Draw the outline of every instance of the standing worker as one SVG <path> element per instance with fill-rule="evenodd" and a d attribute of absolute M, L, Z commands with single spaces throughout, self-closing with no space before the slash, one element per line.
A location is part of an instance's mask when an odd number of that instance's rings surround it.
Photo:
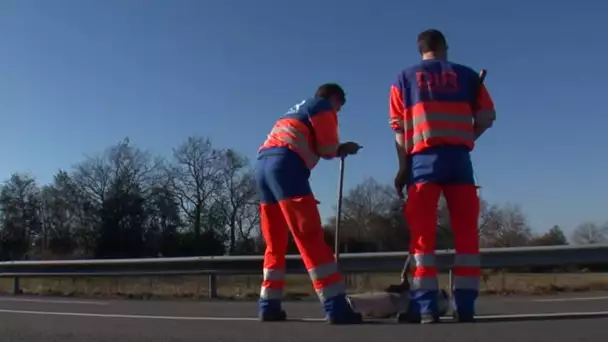
<path fill-rule="evenodd" d="M 353 142 L 340 144 L 339 139 L 337 114 L 345 102 L 345 93 L 338 84 L 325 84 L 318 89 L 314 97 L 297 104 L 278 120 L 259 151 L 256 167 L 256 180 L 260 201 L 261 227 L 266 246 L 264 260 L 263 279 L 260 296 L 260 320 L 265 321 L 279 321 L 286 320 L 286 314 L 281 305 L 285 283 L 285 260 L 288 242 L 288 231 L 290 230 L 310 276 L 315 290 L 323 305 L 327 321 L 333 324 L 350 324 L 362 322 L 362 316 L 353 312 L 346 299 L 344 282 L 338 270 L 333 252 L 325 240 L 322 224 L 316 201 L 309 183 L 310 172 L 321 158 L 328 159 L 356 154 L 361 146 Z"/>
<path fill-rule="evenodd" d="M 411 293 L 411 301 L 409 313 L 399 315 L 399 321 L 429 323 L 438 322 L 437 304 L 438 284 L 435 257 L 438 200 L 442 192 L 446 198 L 453 232 L 456 255 L 453 271 L 453 308 L 456 319 L 461 322 L 472 322 L 475 314 L 475 303 L 478 295 L 480 271 L 478 225 L 480 206 L 470 154 L 478 138 L 493 124 L 496 115 L 493 102 L 485 86 L 479 82 L 479 75 L 469 67 L 448 61 L 447 56 L 448 47 L 444 36 L 440 31 L 432 29 L 418 34 L 418 47 L 423 61 L 402 71 L 390 89 L 390 126 L 396 134 L 396 147 L 399 163 L 399 169 L 394 182 L 398 195 L 403 198 L 403 188 L 407 185 L 407 201 L 404 207 L 404 214 L 411 233 L 410 251 L 414 260 Z"/>

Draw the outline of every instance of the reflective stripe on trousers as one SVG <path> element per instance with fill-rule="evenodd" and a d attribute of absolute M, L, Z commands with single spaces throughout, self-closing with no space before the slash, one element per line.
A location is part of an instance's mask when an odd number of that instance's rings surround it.
<path fill-rule="evenodd" d="M 453 285 L 454 289 L 479 290 L 480 282 L 480 260 L 479 255 L 473 254 L 456 254 L 455 258 L 455 262 L 453 270 L 454 274 L 454 280 Z M 414 264 L 413 275 L 411 290 L 438 290 L 439 287 L 437 277 L 437 271 L 435 267 L 435 254 L 427 253 L 429 254 L 412 254 Z"/>
<path fill-rule="evenodd" d="M 413 268 L 413 272 L 412 283 L 410 289 L 413 290 L 438 290 L 439 287 L 437 277 L 437 272 L 435 266 L 435 253 L 416 253 L 412 254 L 414 267 Z"/>
<path fill-rule="evenodd" d="M 456 253 L 453 271 L 454 276 L 453 285 L 454 289 L 479 290 L 480 282 L 480 258 L 478 254 L 460 254 Z"/>
<path fill-rule="evenodd" d="M 309 269 L 308 271 L 317 295 L 320 301 L 322 302 L 329 298 L 345 293 L 346 289 L 341 276 L 338 271 L 336 262 L 332 261 L 332 262 Z"/>
<path fill-rule="evenodd" d="M 282 270 L 263 268 L 263 280 L 260 294 L 260 298 L 269 300 L 276 299 L 281 299 L 283 296 L 285 281 L 285 272 Z"/>

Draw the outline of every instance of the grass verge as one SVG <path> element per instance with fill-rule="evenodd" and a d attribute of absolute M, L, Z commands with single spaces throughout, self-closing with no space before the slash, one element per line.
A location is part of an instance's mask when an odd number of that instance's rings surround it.
<path fill-rule="evenodd" d="M 206 299 L 208 295 L 208 276 L 174 276 L 172 277 L 118 278 L 29 278 L 21 279 L 21 288 L 24 294 L 36 295 L 145 299 Z M 540 295 L 564 292 L 608 291 L 608 274 L 600 273 L 515 274 L 501 273 L 495 274 L 483 273 L 481 284 L 481 293 L 487 295 L 502 295 L 519 294 Z M 219 298 L 236 300 L 241 299 L 254 299 L 258 296 L 261 276 L 218 276 L 217 281 Z M 347 276 L 348 293 L 371 291 L 380 291 L 387 286 L 398 281 L 398 274 L 359 274 Z M 305 275 L 289 275 L 287 279 L 286 298 L 294 300 L 315 299 L 310 279 Z M 13 284 L 12 279 L 0 279 L 0 293 L 11 293 Z M 440 285 L 447 288 L 448 280 L 447 275 L 440 275 Z"/>

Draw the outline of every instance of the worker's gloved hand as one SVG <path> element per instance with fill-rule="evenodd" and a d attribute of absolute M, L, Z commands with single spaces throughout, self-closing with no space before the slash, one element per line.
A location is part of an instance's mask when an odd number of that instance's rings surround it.
<path fill-rule="evenodd" d="M 346 142 L 341 144 L 338 148 L 337 155 L 340 157 L 345 157 L 349 155 L 352 155 L 357 154 L 358 150 L 363 147 L 361 146 L 355 142 Z"/>
<path fill-rule="evenodd" d="M 397 173 L 394 180 L 394 187 L 396 191 L 398 197 L 403 200 L 405 197 L 403 193 L 403 188 L 407 185 L 408 171 L 404 169 L 400 169 Z"/>

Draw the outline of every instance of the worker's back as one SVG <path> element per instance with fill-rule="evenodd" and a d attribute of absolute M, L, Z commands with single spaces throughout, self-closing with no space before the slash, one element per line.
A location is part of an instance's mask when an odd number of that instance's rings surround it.
<path fill-rule="evenodd" d="M 407 183 L 407 201 L 403 212 L 411 234 L 410 251 L 413 255 L 410 309 L 406 315 L 399 315 L 399 321 L 430 323 L 439 322 L 437 266 L 434 262 L 436 249 L 436 218 L 439 198 L 443 193 L 450 213 L 450 224 L 453 231 L 455 255 L 453 267 L 454 279 L 451 289 L 452 295 L 452 311 L 458 322 L 473 322 L 475 315 L 475 305 L 479 288 L 479 249 L 478 224 L 480 203 L 474 178 L 470 152 L 475 147 L 475 142 L 494 121 L 493 105 L 478 75 L 471 69 L 463 65 L 447 61 L 448 44 L 444 36 L 439 30 L 430 29 L 420 33 L 416 41 L 422 61 L 400 73 L 391 88 L 390 101 L 390 123 L 398 144 L 400 170 L 395 179 L 395 186 L 399 192 Z M 407 154 L 407 162 L 401 153 Z M 404 136 L 406 144 L 402 144 Z"/>
<path fill-rule="evenodd" d="M 392 88 L 393 95 L 401 97 L 403 101 L 403 122 L 406 152 L 412 168 L 412 176 L 416 181 L 453 182 L 472 182 L 472 168 L 469 153 L 475 146 L 474 113 L 480 88 L 478 75 L 470 68 L 457 63 L 441 60 L 424 60 L 419 63 L 404 70 L 399 74 Z"/>
<path fill-rule="evenodd" d="M 294 106 L 278 119 L 267 138 L 260 148 L 259 155 L 286 153 L 290 151 L 297 153 L 310 170 L 315 167 L 320 158 L 331 157 L 335 156 L 339 143 L 337 131 L 337 114 L 329 101 L 318 97 L 314 97 L 303 101 Z"/>

